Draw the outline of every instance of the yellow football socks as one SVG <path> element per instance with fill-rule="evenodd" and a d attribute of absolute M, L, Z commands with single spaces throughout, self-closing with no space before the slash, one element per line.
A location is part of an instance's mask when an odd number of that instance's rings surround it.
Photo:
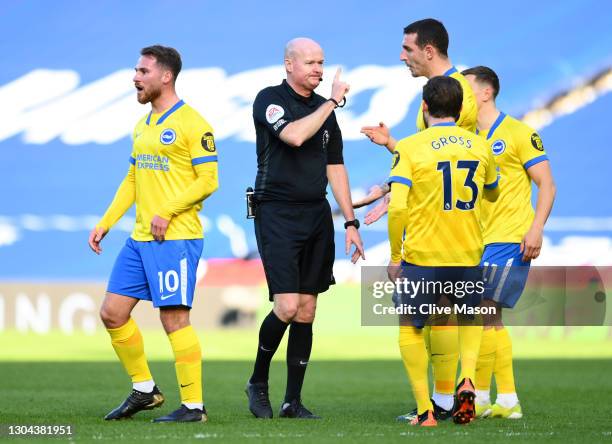
<path fill-rule="evenodd" d="M 490 390 L 492 376 L 495 363 L 497 344 L 497 339 L 496 330 L 492 327 L 483 329 L 479 355 L 476 368 L 475 386 L 476 390 L 489 392 Z"/>
<path fill-rule="evenodd" d="M 150 372 L 144 351 L 144 342 L 140 331 L 135 321 L 131 317 L 127 323 L 120 327 L 107 330 L 110 335 L 113 348 L 131 379 L 133 383 L 148 381 L 153 379 Z"/>
<path fill-rule="evenodd" d="M 400 326 L 399 337 L 399 346 L 403 363 L 409 378 L 417 405 L 418 414 L 422 414 L 428 410 L 434 410 L 430 400 L 428 381 L 428 357 L 424 339 L 424 335 L 422 330 L 411 326 Z"/>
<path fill-rule="evenodd" d="M 456 379 L 459 356 L 458 326 L 430 326 L 430 353 L 435 383 L 434 388 L 435 393 L 453 395 L 456 383 Z"/>
<path fill-rule="evenodd" d="M 194 404 L 202 404 L 203 400 L 202 393 L 202 354 L 199 340 L 192 326 L 188 326 L 173 332 L 168 335 L 175 358 L 175 367 L 179 386 L 181 402 L 189 407 Z"/>
<path fill-rule="evenodd" d="M 503 329 L 495 330 L 496 334 L 497 346 L 495 362 L 494 367 L 494 371 L 497 389 L 498 394 L 508 394 L 516 392 L 513 372 L 512 359 L 512 344 L 510 336 L 506 328 L 501 328 Z"/>
<path fill-rule="evenodd" d="M 459 346 L 460 352 L 461 368 L 459 380 L 465 378 L 469 378 L 474 382 L 476 370 L 476 366 L 479 354 L 481 339 L 483 328 L 482 326 L 466 325 L 468 326 L 461 325 L 459 328 Z"/>
<path fill-rule="evenodd" d="M 422 330 L 427 352 L 430 359 L 431 361 L 431 347 L 430 336 L 431 326 L 429 325 L 425 325 Z"/>

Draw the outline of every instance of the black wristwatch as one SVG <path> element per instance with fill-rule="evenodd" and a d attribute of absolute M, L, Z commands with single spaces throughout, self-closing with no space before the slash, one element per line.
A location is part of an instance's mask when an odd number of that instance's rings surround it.
<path fill-rule="evenodd" d="M 356 228 L 357 229 L 359 229 L 360 225 L 360 223 L 358 219 L 353 219 L 355 220 L 347 221 L 344 224 L 344 228 L 346 229 L 350 226 L 352 226 Z"/>

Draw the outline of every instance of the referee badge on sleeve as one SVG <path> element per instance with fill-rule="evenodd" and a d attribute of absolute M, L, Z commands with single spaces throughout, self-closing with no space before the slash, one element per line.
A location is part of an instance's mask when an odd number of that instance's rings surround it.
<path fill-rule="evenodd" d="M 269 124 L 273 124 L 279 120 L 280 118 L 284 116 L 284 110 L 280 105 L 272 104 L 271 104 L 267 107 L 266 112 L 266 119 Z"/>
<path fill-rule="evenodd" d="M 216 148 L 213 135 L 211 132 L 207 132 L 202 136 L 201 140 L 201 144 L 205 151 L 210 152 L 215 152 Z"/>

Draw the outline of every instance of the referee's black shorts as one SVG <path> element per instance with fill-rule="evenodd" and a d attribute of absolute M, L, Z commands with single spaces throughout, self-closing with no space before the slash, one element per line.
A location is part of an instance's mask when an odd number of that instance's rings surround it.
<path fill-rule="evenodd" d="M 271 302 L 274 294 L 286 293 L 318 294 L 327 290 L 335 281 L 333 275 L 333 266 L 335 254 L 334 229 L 329 202 L 325 199 L 321 201 L 308 203 L 294 203 L 274 201 L 259 202 L 256 207 L 255 232 L 259 251 L 265 271 Z"/>

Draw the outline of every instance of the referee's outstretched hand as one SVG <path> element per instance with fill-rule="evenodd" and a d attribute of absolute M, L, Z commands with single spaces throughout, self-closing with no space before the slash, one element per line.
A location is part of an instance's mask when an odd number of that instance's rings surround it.
<path fill-rule="evenodd" d="M 358 230 L 354 227 L 351 226 L 346 229 L 345 242 L 345 254 L 349 254 L 351 247 L 351 245 L 355 245 L 356 248 L 351 257 L 351 261 L 354 265 L 360 257 L 365 260 L 365 255 L 362 241 Z"/>
<path fill-rule="evenodd" d="M 348 84 L 340 80 L 340 75 L 342 70 L 339 66 L 333 79 L 331 97 L 338 103 L 340 103 L 348 92 L 350 88 Z"/>

